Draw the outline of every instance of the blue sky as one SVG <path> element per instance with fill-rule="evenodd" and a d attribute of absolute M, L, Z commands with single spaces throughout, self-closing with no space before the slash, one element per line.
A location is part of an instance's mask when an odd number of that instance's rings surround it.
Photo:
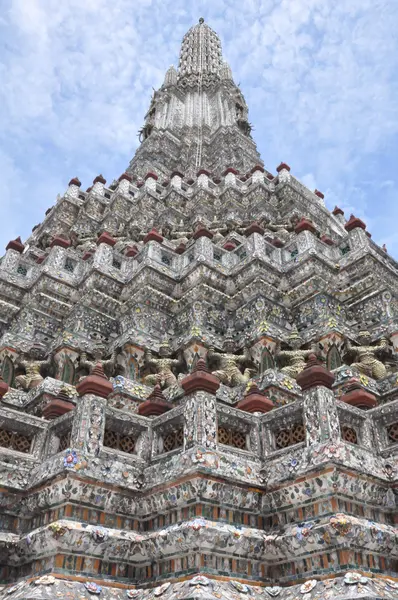
<path fill-rule="evenodd" d="M 26 238 L 73 176 L 79 176 L 85 189 L 100 172 L 110 182 L 124 171 L 138 143 L 137 134 L 150 101 L 152 87 L 159 87 L 170 64 L 177 65 L 181 37 L 202 16 L 221 37 L 224 57 L 230 62 L 235 81 L 240 84 L 249 107 L 254 136 L 266 166 L 272 173 L 282 160 L 291 165 L 292 173 L 310 187 L 324 191 L 329 208 L 338 205 L 364 219 L 376 242 L 386 244 L 390 253 L 398 259 L 398 237 L 396 233 L 398 213 L 397 171 L 398 127 L 398 0 L 62 0 L 0 0 L 0 235 L 0 248 L 17 235 Z"/>

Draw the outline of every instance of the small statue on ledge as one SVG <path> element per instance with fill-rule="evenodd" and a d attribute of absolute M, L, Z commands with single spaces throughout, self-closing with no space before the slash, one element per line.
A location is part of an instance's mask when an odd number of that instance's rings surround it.
<path fill-rule="evenodd" d="M 218 360 L 220 368 L 212 373 L 212 374 L 218 378 L 220 382 L 231 387 L 234 387 L 248 382 L 255 370 L 247 367 L 242 374 L 238 366 L 247 363 L 251 363 L 252 359 L 248 348 L 243 348 L 243 354 L 234 354 L 234 349 L 235 345 L 233 339 L 227 338 L 224 342 L 223 348 L 225 349 L 225 352 L 216 352 L 213 347 L 210 347 L 207 354 L 208 359 L 214 359 Z"/>
<path fill-rule="evenodd" d="M 97 344 L 92 351 L 93 361 L 87 359 L 87 354 L 85 351 L 81 352 L 79 365 L 79 369 L 88 369 L 89 373 L 91 373 L 94 367 L 99 363 L 101 364 L 106 374 L 112 375 L 116 363 L 117 351 L 113 350 L 112 354 L 110 359 L 106 360 L 103 358 L 105 354 L 105 348 L 102 344 Z"/>
<path fill-rule="evenodd" d="M 27 391 L 40 385 L 45 378 L 41 375 L 41 370 L 51 366 L 53 357 L 52 352 L 47 359 L 44 359 L 44 351 L 39 345 L 34 345 L 29 351 L 23 354 L 24 358 L 22 358 L 18 361 L 17 365 L 25 370 L 25 374 L 16 375 L 15 380 L 17 388 Z"/>
<path fill-rule="evenodd" d="M 280 350 L 280 344 L 278 344 L 276 351 L 277 357 L 283 361 L 289 363 L 281 368 L 281 372 L 295 379 L 296 379 L 298 375 L 306 367 L 306 360 L 310 354 L 316 353 L 316 348 L 313 348 L 305 350 L 301 349 L 303 342 L 295 326 L 288 337 L 289 346 L 293 349 L 289 350 Z"/>
<path fill-rule="evenodd" d="M 157 372 L 154 374 L 147 375 L 144 379 L 145 384 L 153 386 L 159 384 L 164 389 L 172 386 L 177 383 L 177 378 L 173 372 L 173 368 L 183 367 L 183 357 L 176 359 L 171 358 L 172 351 L 170 346 L 166 339 L 160 344 L 159 353 L 160 358 L 154 358 L 150 350 L 146 349 L 144 357 L 146 365 L 155 368 Z"/>
<path fill-rule="evenodd" d="M 356 357 L 358 361 L 351 364 L 351 366 L 357 368 L 359 372 L 375 379 L 381 379 L 387 375 L 387 371 L 386 367 L 381 360 L 377 359 L 375 355 L 382 355 L 386 356 L 388 350 L 389 344 L 388 340 L 384 336 L 376 346 L 371 346 L 371 335 L 368 331 L 362 330 L 358 335 L 359 346 L 353 346 L 348 339 L 346 342 L 346 350 L 347 354 Z"/>

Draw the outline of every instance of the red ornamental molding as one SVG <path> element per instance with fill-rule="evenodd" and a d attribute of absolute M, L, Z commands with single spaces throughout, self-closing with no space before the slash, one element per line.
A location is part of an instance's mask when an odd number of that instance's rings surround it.
<path fill-rule="evenodd" d="M 281 162 L 279 166 L 276 169 L 276 170 L 279 174 L 282 170 L 286 170 L 290 172 L 290 170 L 291 170 L 289 165 L 283 162 Z"/>
<path fill-rule="evenodd" d="M 360 228 L 364 230 L 366 230 L 366 224 L 361 220 L 353 215 L 351 215 L 349 220 L 346 222 L 344 226 L 347 231 L 350 231 L 356 228 Z"/>
<path fill-rule="evenodd" d="M 36 259 L 36 263 L 38 264 L 42 264 L 46 257 L 46 255 L 42 256 L 41 256 Z"/>
<path fill-rule="evenodd" d="M 92 394 L 106 399 L 113 390 L 113 386 L 105 375 L 103 369 L 102 364 L 98 363 L 93 369 L 90 375 L 81 380 L 76 386 L 76 390 L 80 396 L 88 394 Z"/>
<path fill-rule="evenodd" d="M 116 243 L 116 240 L 109 235 L 105 230 L 98 238 L 96 242 L 97 246 L 103 243 L 113 247 Z"/>
<path fill-rule="evenodd" d="M 322 235 L 320 239 L 321 239 L 321 241 L 330 246 L 332 246 L 334 245 L 334 241 L 329 237 L 325 235 Z"/>
<path fill-rule="evenodd" d="M 238 171 L 235 169 L 231 167 L 229 167 L 223 172 L 223 176 L 225 176 L 229 174 L 230 173 L 235 174 L 233 175 L 238 175 Z"/>
<path fill-rule="evenodd" d="M 92 186 L 91 186 L 87 188 L 86 193 L 87 193 L 91 192 L 92 188 Z"/>
<path fill-rule="evenodd" d="M 172 408 L 172 405 L 167 401 L 162 392 L 159 384 L 156 384 L 152 393 L 148 396 L 147 400 L 140 404 L 138 408 L 138 414 L 148 417 L 153 416 L 158 416 L 168 411 Z"/>
<path fill-rule="evenodd" d="M 221 183 L 221 179 L 217 177 L 215 177 L 214 179 L 213 177 L 213 182 L 217 185 Z"/>
<path fill-rule="evenodd" d="M 200 358 L 196 364 L 195 370 L 181 381 L 181 385 L 187 395 L 188 394 L 198 391 L 204 391 L 209 393 L 215 395 L 220 385 L 220 382 L 209 370 L 204 359 Z"/>
<path fill-rule="evenodd" d="M 0 398 L 1 398 L 6 394 L 9 389 L 9 385 L 6 383 L 0 375 Z"/>
<path fill-rule="evenodd" d="M 152 228 L 143 239 L 143 242 L 146 243 L 150 241 L 157 241 L 158 243 L 162 243 L 164 238 L 163 237 L 155 228 Z"/>
<path fill-rule="evenodd" d="M 132 178 L 129 174 L 125 173 L 123 173 L 118 179 L 119 182 L 123 180 L 126 180 L 131 183 L 132 182 Z"/>
<path fill-rule="evenodd" d="M 202 225 L 200 228 L 196 230 L 193 234 L 193 239 L 195 239 L 195 240 L 201 237 L 206 237 L 210 239 L 214 238 L 213 237 L 213 233 L 204 227 Z"/>
<path fill-rule="evenodd" d="M 82 257 L 82 260 L 87 260 L 93 256 L 93 252 L 89 251 L 86 251 Z"/>
<path fill-rule="evenodd" d="M 57 396 L 50 401 L 43 409 L 42 414 L 46 419 L 51 420 L 63 415 L 74 409 L 74 405 L 69 397 L 63 389 L 61 389 Z"/>
<path fill-rule="evenodd" d="M 205 175 L 209 177 L 211 176 L 210 172 L 205 169 L 200 169 L 197 173 L 197 177 L 199 177 L 201 175 Z"/>
<path fill-rule="evenodd" d="M 100 183 L 105 185 L 106 183 L 106 181 L 104 177 L 100 174 L 93 180 L 93 184 Z"/>
<path fill-rule="evenodd" d="M 341 396 L 341 401 L 355 407 L 367 410 L 373 408 L 377 405 L 377 401 L 375 396 L 366 390 L 362 388 L 358 381 L 354 378 L 349 381 L 346 393 Z"/>
<path fill-rule="evenodd" d="M 176 247 L 175 252 L 176 253 L 180 255 L 184 253 L 186 249 L 186 247 L 184 243 L 181 243 Z"/>
<path fill-rule="evenodd" d="M 298 234 L 304 231 L 310 231 L 311 233 L 315 233 L 316 229 L 313 223 L 309 220 L 303 217 L 302 217 L 295 227 L 295 232 Z"/>
<path fill-rule="evenodd" d="M 250 386 L 249 390 L 246 393 L 244 398 L 237 403 L 237 408 L 246 412 L 252 413 L 257 412 L 264 413 L 268 412 L 274 408 L 273 402 L 262 393 L 259 389 L 256 383 L 253 382 Z"/>
<path fill-rule="evenodd" d="M 227 241 L 223 246 L 224 249 L 228 251 L 233 251 L 236 247 L 235 243 L 232 241 Z"/>
<path fill-rule="evenodd" d="M 314 192 L 316 196 L 317 195 L 319 198 L 324 199 L 324 197 L 325 197 L 323 193 L 316 189 L 315 190 Z"/>
<path fill-rule="evenodd" d="M 298 385 L 305 391 L 315 387 L 322 386 L 331 389 L 335 378 L 334 374 L 327 370 L 324 366 L 319 363 L 315 354 L 310 354 L 307 361 L 306 367 L 298 375 L 296 379 Z"/>
<path fill-rule="evenodd" d="M 150 178 L 154 179 L 156 181 L 158 180 L 158 176 L 152 172 L 148 172 L 145 176 L 145 178 L 144 176 L 145 181 Z"/>
<path fill-rule="evenodd" d="M 283 242 L 278 238 L 274 238 L 271 242 L 271 244 L 277 248 L 282 248 L 284 246 L 284 242 Z"/>
<path fill-rule="evenodd" d="M 125 256 L 128 257 L 135 257 L 139 252 L 139 250 L 136 245 L 132 245 L 134 246 L 127 246 L 125 250 Z"/>
<path fill-rule="evenodd" d="M 22 254 L 24 250 L 25 247 L 21 240 L 20 236 L 19 236 L 14 240 L 9 241 L 6 247 L 6 251 L 10 249 L 14 250 Z"/>
<path fill-rule="evenodd" d="M 71 241 L 62 237 L 63 236 L 55 236 L 52 241 L 50 245 L 51 248 L 56 246 L 64 248 L 68 248 L 71 244 Z"/>
<path fill-rule="evenodd" d="M 372 237 L 372 234 L 370 232 L 366 231 L 365 230 L 365 234 L 370 238 Z"/>
<path fill-rule="evenodd" d="M 274 180 L 274 176 L 272 174 L 268 173 L 267 174 L 266 176 L 268 180 L 272 181 Z"/>
<path fill-rule="evenodd" d="M 68 185 L 71 186 L 73 185 L 74 186 L 80 187 L 81 185 L 81 184 L 80 180 L 76 177 L 70 180 Z"/>
<path fill-rule="evenodd" d="M 170 178 L 171 179 L 176 176 L 181 177 L 179 178 L 183 179 L 184 175 L 180 172 L 176 170 L 171 173 Z"/>
<path fill-rule="evenodd" d="M 256 172 L 257 171 L 259 171 L 264 174 L 265 170 L 261 165 L 257 165 L 253 167 L 250 172 L 252 174 Z"/>
<path fill-rule="evenodd" d="M 264 235 L 265 231 L 257 222 L 253 222 L 245 229 L 244 234 L 247 237 L 253 234 L 253 233 L 257 233 L 261 235 Z"/>
<path fill-rule="evenodd" d="M 340 215 L 344 215 L 344 211 L 340 208 L 336 206 L 335 207 L 332 212 L 332 214 L 336 216 L 340 214 Z"/>

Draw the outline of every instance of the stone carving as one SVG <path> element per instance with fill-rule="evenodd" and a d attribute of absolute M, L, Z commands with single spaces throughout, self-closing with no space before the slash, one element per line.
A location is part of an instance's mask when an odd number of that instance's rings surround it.
<path fill-rule="evenodd" d="M 231 387 L 246 383 L 255 371 L 254 369 L 247 367 L 242 374 L 239 366 L 252 362 L 252 361 L 249 349 L 244 347 L 243 354 L 234 354 L 235 345 L 234 341 L 230 339 L 226 339 L 223 347 L 226 352 L 221 352 L 215 351 L 213 347 L 209 348 L 207 356 L 210 361 L 214 360 L 218 362 L 220 368 L 212 372 L 220 381 L 222 383 Z"/>
<path fill-rule="evenodd" d="M 346 350 L 347 354 L 355 356 L 358 360 L 358 362 L 353 362 L 350 366 L 357 368 L 362 373 L 375 379 L 380 379 L 386 376 L 387 372 L 386 366 L 375 356 L 386 356 L 389 346 L 388 340 L 386 338 L 382 338 L 376 347 L 371 345 L 371 336 L 369 332 L 364 330 L 359 333 L 358 338 L 359 346 L 353 346 L 347 339 L 346 344 Z"/>
<path fill-rule="evenodd" d="M 300 349 L 303 344 L 303 340 L 298 333 L 297 329 L 293 328 L 292 332 L 288 335 L 288 342 L 292 350 L 281 350 L 279 342 L 276 351 L 276 355 L 280 361 L 284 360 L 288 362 L 287 366 L 282 366 L 281 371 L 290 377 L 295 379 L 300 372 L 305 368 L 306 360 L 310 354 L 316 351 L 314 348 L 307 350 Z"/>
<path fill-rule="evenodd" d="M 86 351 L 81 352 L 79 364 L 79 368 L 88 369 L 89 373 L 91 373 L 95 366 L 100 363 L 102 366 L 105 372 L 113 374 L 114 367 L 116 363 L 117 353 L 116 349 L 113 351 L 111 357 L 106 360 L 104 359 L 105 351 L 105 346 L 98 344 L 93 348 L 92 352 L 93 360 L 88 360 Z"/>
<path fill-rule="evenodd" d="M 182 356 L 177 359 L 171 358 L 171 349 L 169 344 L 167 341 L 163 341 L 160 345 L 159 350 L 159 354 L 160 358 L 154 358 L 150 350 L 148 348 L 145 352 L 145 362 L 148 366 L 156 368 L 157 374 L 150 374 L 145 377 L 145 384 L 154 386 L 158 384 L 163 388 L 167 388 L 177 383 L 177 378 L 173 372 L 173 368 L 176 369 L 183 366 L 184 360 Z"/>
<path fill-rule="evenodd" d="M 22 374 L 15 377 L 15 381 L 18 388 L 26 390 L 29 390 L 41 384 L 44 379 L 41 374 L 41 370 L 51 365 L 52 361 L 52 353 L 47 359 L 43 359 L 44 353 L 43 349 L 38 346 L 33 346 L 29 351 L 23 355 L 25 357 L 18 360 L 17 365 L 25 369 L 25 375 Z"/>

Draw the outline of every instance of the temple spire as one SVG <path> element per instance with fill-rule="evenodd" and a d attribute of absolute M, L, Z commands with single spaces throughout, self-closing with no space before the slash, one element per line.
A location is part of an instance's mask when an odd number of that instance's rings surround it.
<path fill-rule="evenodd" d="M 262 162 L 251 135 L 251 128 L 248 118 L 248 109 L 241 90 L 235 85 L 229 64 L 223 59 L 220 38 L 201 17 L 198 23 L 189 29 L 182 41 L 178 69 L 172 66 L 167 70 L 163 85 L 154 93 L 140 133 L 141 144 L 128 169 L 129 173 L 142 179 L 149 171 L 167 180 L 174 170 L 193 178 L 201 167 L 219 176 L 228 167 L 246 173 Z"/>
<path fill-rule="evenodd" d="M 218 77 L 223 63 L 222 56 L 221 43 L 219 38 L 215 32 L 205 23 L 203 18 L 200 18 L 198 24 L 190 28 L 182 40 L 178 70 L 179 78 L 191 77 L 197 79 L 199 76 L 204 77 Z"/>

